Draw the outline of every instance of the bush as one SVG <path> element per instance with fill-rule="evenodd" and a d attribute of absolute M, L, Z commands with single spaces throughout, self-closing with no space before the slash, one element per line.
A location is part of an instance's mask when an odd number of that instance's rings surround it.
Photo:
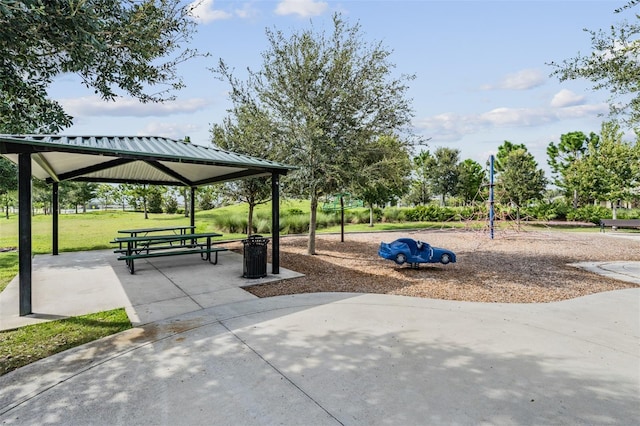
<path fill-rule="evenodd" d="M 169 197 L 165 199 L 164 205 L 164 209 L 165 213 L 172 214 L 174 214 L 178 212 L 178 203 L 176 199 L 172 197 Z"/>
<path fill-rule="evenodd" d="M 569 210 L 567 213 L 567 220 L 576 221 L 590 222 L 599 225 L 599 220 L 602 219 L 611 218 L 611 210 L 605 207 L 597 205 L 587 205 L 574 210 Z"/>
<path fill-rule="evenodd" d="M 434 204 L 430 204 L 425 206 L 418 206 L 406 211 L 407 220 L 420 222 L 431 221 L 439 221 L 443 222 L 445 221 L 456 220 L 456 210 L 451 208 L 438 206 Z"/>
<path fill-rule="evenodd" d="M 569 208 L 565 201 L 561 200 L 557 200 L 550 202 L 542 201 L 538 202 L 531 206 L 523 209 L 523 214 L 531 216 L 539 220 L 566 220 Z"/>
<path fill-rule="evenodd" d="M 406 219 L 406 215 L 404 210 L 396 207 L 389 207 L 391 208 L 386 208 L 383 212 L 382 217 L 383 222 L 404 222 Z"/>
<path fill-rule="evenodd" d="M 237 214 L 228 214 L 226 215 L 216 216 L 213 220 L 216 228 L 229 233 L 247 233 L 248 221 L 247 217 L 243 215 Z"/>

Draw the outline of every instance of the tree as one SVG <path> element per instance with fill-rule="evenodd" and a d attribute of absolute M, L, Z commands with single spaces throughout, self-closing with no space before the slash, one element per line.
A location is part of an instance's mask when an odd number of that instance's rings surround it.
<path fill-rule="evenodd" d="M 522 144 L 513 144 L 512 142 L 505 140 L 502 145 L 499 146 L 498 149 L 495 160 L 496 160 L 494 165 L 495 171 L 499 173 L 504 170 L 504 165 L 510 153 L 513 151 L 520 149 L 527 151 L 526 145 Z"/>
<path fill-rule="evenodd" d="M 235 105 L 221 124 L 214 125 L 211 131 L 212 135 L 212 143 L 220 148 L 234 152 L 251 156 L 268 157 L 275 157 L 273 143 L 279 138 L 276 127 L 272 125 L 268 117 L 255 103 L 240 99 L 235 99 Z M 228 198 L 248 203 L 248 220 L 247 232 L 250 236 L 253 231 L 253 222 L 254 210 L 257 205 L 265 203 L 271 200 L 270 178 L 262 177 L 244 179 L 225 184 L 223 190 Z"/>
<path fill-rule="evenodd" d="M 408 88 L 406 83 L 415 76 L 390 77 L 393 66 L 389 61 L 390 52 L 378 44 L 368 44 L 363 41 L 358 24 L 349 27 L 339 14 L 333 16 L 333 33 L 329 36 L 324 33 L 314 33 L 313 28 L 294 33 L 288 40 L 281 31 L 266 30 L 269 49 L 262 54 L 263 64 L 259 72 L 249 71 L 249 78 L 245 85 L 237 81 L 222 61 L 215 71 L 232 85 L 231 98 L 242 104 L 253 103 L 266 114 L 282 136 L 274 147 L 279 158 L 299 168 L 288 175 L 286 182 L 296 195 L 309 197 L 311 210 L 307 253 L 315 254 L 316 217 L 319 198 L 349 187 L 352 180 L 360 171 L 351 166 L 351 159 L 356 158 L 362 147 L 381 135 L 394 133 L 409 125 L 412 115 L 409 99 L 404 97 Z"/>
<path fill-rule="evenodd" d="M 608 90 L 610 94 L 609 101 L 611 116 L 620 118 L 632 126 L 640 121 L 640 91 L 638 85 L 638 78 L 640 74 L 640 44 L 637 39 L 640 34 L 640 24 L 632 22 L 624 21 L 610 27 L 608 32 L 585 29 L 590 35 L 593 52 L 585 57 L 579 54 L 575 58 L 566 59 L 559 63 L 553 62 L 547 64 L 555 68 L 551 75 L 557 77 L 560 81 L 586 79 L 593 82 L 593 90 Z M 636 6 L 639 1 L 630 1 L 624 6 L 613 12 L 617 13 Z M 635 20 L 640 19 L 640 15 L 634 15 Z"/>
<path fill-rule="evenodd" d="M 14 163 L 3 157 L 0 157 L 0 200 L 4 208 L 7 220 L 9 217 L 9 206 L 13 199 L 11 194 L 18 189 L 18 173 L 17 168 Z"/>
<path fill-rule="evenodd" d="M 98 186 L 96 183 L 86 182 L 77 182 L 73 181 L 68 184 L 69 191 L 67 196 L 73 204 L 77 214 L 77 206 L 80 205 L 83 209 L 83 213 L 87 212 L 86 211 L 87 203 L 95 198 Z"/>
<path fill-rule="evenodd" d="M 409 187 L 409 175 L 411 171 L 411 163 L 406 144 L 396 137 L 392 136 L 382 136 L 361 152 L 358 158 L 362 165 L 356 168 L 360 171 L 359 176 L 354 179 L 352 185 L 355 196 L 369 206 L 370 212 L 370 226 L 374 226 L 374 205 L 389 202 L 404 195 Z"/>
<path fill-rule="evenodd" d="M 197 192 L 197 201 L 198 205 L 201 210 L 210 210 L 216 207 L 219 202 L 220 196 L 220 185 L 208 185 L 199 188 Z"/>
<path fill-rule="evenodd" d="M 428 204 L 431 200 L 432 192 L 430 184 L 430 171 L 432 166 L 433 158 L 428 150 L 426 151 L 422 150 L 412 161 L 413 171 L 414 175 L 409 195 L 406 200 L 415 205 L 423 205 Z"/>
<path fill-rule="evenodd" d="M 102 202 L 103 209 L 107 210 L 106 209 L 108 205 L 112 202 L 114 198 L 113 194 L 115 189 L 113 185 L 107 184 L 98 184 L 96 191 L 96 198 Z"/>
<path fill-rule="evenodd" d="M 525 149 L 521 148 L 511 149 L 507 148 L 502 151 L 509 153 L 501 157 L 501 170 L 498 176 L 498 180 L 504 192 L 504 196 L 507 198 L 516 206 L 517 218 L 518 224 L 520 220 L 520 208 L 528 201 L 542 199 L 545 188 L 547 183 L 542 169 L 538 169 L 538 165 L 533 156 Z M 498 156 L 502 152 L 499 149 Z"/>
<path fill-rule="evenodd" d="M 195 50 L 181 48 L 182 44 L 188 42 L 195 29 L 195 22 L 189 17 L 192 6 L 180 6 L 180 0 L 130 0 L 40 1 L 17 0 L 0 2 L 0 127 L 7 133 L 54 132 L 71 125 L 71 118 L 58 102 L 48 97 L 47 90 L 56 76 L 66 73 L 76 73 L 82 79 L 82 83 L 104 99 L 112 100 L 120 94 L 125 93 L 144 102 L 156 102 L 172 99 L 171 92 L 182 87 L 183 83 L 177 72 L 177 65 L 197 55 Z M 149 87 L 165 86 L 155 93 L 147 93 Z"/>
<path fill-rule="evenodd" d="M 446 196 L 454 194 L 458 184 L 458 176 L 459 150 L 443 147 L 438 147 L 433 155 L 433 159 L 429 173 L 429 179 L 431 183 L 431 187 L 433 192 L 441 196 L 441 205 L 445 206 Z"/>
<path fill-rule="evenodd" d="M 619 202 L 633 197 L 634 193 L 640 185 L 640 160 L 638 145 L 622 141 L 623 134 L 618 123 L 610 121 L 602 124 L 600 143 L 590 143 L 586 154 L 576 163 L 575 172 L 582 187 L 594 200 L 605 200 L 611 202 L 613 218 L 616 219 L 616 208 Z"/>
<path fill-rule="evenodd" d="M 162 186 L 150 185 L 147 189 L 147 199 L 148 211 L 151 213 L 162 213 L 163 199 L 164 195 L 166 192 L 166 188 Z"/>
<path fill-rule="evenodd" d="M 148 205 L 148 199 L 154 190 L 150 185 L 144 184 L 123 184 L 123 190 L 126 195 L 128 199 L 130 204 L 134 205 L 136 209 L 142 208 L 144 214 L 144 218 L 148 220 L 148 214 L 149 210 Z"/>
<path fill-rule="evenodd" d="M 485 181 L 486 177 L 486 172 L 480 164 L 471 159 L 466 159 L 457 165 L 457 171 L 458 179 L 454 194 L 462 198 L 465 204 L 471 203 L 481 190 L 482 185 Z"/>
<path fill-rule="evenodd" d="M 548 162 L 554 178 L 553 182 L 559 187 L 565 190 L 565 195 L 572 196 L 574 209 L 578 207 L 579 196 L 579 189 L 574 174 L 575 170 L 572 166 L 575 162 L 581 159 L 590 145 L 597 145 L 599 141 L 598 135 L 592 132 L 588 137 L 582 132 L 576 131 L 561 135 L 560 140 L 557 146 L 551 141 L 547 148 Z"/>

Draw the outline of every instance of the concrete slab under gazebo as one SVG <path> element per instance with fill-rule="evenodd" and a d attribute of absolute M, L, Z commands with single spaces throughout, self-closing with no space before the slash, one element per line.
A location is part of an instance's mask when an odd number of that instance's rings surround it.
<path fill-rule="evenodd" d="M 21 316 L 32 314 L 31 291 L 32 272 L 31 217 L 31 180 L 32 176 L 52 185 L 52 224 L 53 228 L 52 255 L 58 254 L 58 185 L 61 181 L 146 184 L 189 187 L 191 191 L 191 205 L 190 214 L 191 226 L 195 225 L 194 207 L 195 191 L 200 186 L 252 177 L 272 176 L 272 274 L 279 274 L 279 177 L 295 168 L 283 164 L 178 140 L 160 137 L 120 136 L 11 135 L 0 135 L 0 154 L 18 165 L 19 229 L 19 300 Z"/>

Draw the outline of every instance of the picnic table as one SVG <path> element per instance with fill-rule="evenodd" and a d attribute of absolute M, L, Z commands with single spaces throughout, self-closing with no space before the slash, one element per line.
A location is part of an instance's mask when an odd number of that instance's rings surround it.
<path fill-rule="evenodd" d="M 141 235 L 139 234 L 144 234 L 145 236 L 151 233 L 164 232 L 172 231 L 175 234 L 185 234 L 189 231 L 194 232 L 196 226 L 188 225 L 178 225 L 174 226 L 146 228 L 137 229 L 119 230 L 116 232 L 123 234 L 129 234 L 130 237 L 136 237 Z"/>
<path fill-rule="evenodd" d="M 120 254 L 117 260 L 124 260 L 131 274 L 134 274 L 135 270 L 134 261 L 138 259 L 171 256 L 189 254 L 200 254 L 201 258 L 208 261 L 213 264 L 217 264 L 219 252 L 228 250 L 227 248 L 214 246 L 213 238 L 222 236 L 222 234 L 213 232 L 205 233 L 177 233 L 161 235 L 147 235 L 139 236 L 138 234 L 150 232 L 147 230 L 125 230 L 129 233 L 135 232 L 134 236 L 122 237 L 115 238 L 111 243 L 115 243 L 119 244 L 119 248 L 113 251 Z M 212 253 L 216 256 L 212 262 Z"/>

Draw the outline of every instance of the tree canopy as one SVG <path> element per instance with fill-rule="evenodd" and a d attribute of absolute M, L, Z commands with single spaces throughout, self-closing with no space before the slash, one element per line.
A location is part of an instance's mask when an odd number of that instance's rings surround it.
<path fill-rule="evenodd" d="M 591 38 L 592 52 L 587 55 L 578 54 L 576 57 L 548 64 L 555 68 L 551 75 L 556 77 L 561 81 L 583 79 L 591 81 L 593 90 L 607 90 L 610 96 L 609 101 L 611 115 L 618 118 L 632 126 L 640 122 L 640 61 L 638 61 L 640 54 L 640 43 L 638 38 L 640 34 L 639 14 L 634 15 L 636 22 L 623 21 L 610 27 L 608 31 L 584 29 L 589 33 Z M 639 1 L 630 1 L 624 6 L 613 11 L 619 13 L 638 5 Z"/>
<path fill-rule="evenodd" d="M 231 98 L 234 104 L 253 104 L 264 111 L 281 136 L 273 148 L 279 158 L 299 168 L 287 177 L 289 188 L 294 194 L 309 197 L 311 210 L 308 253 L 315 254 L 315 237 L 316 213 L 319 197 L 347 189 L 359 171 L 352 162 L 382 135 L 396 134 L 408 126 L 413 114 L 409 99 L 405 97 L 412 75 L 392 76 L 394 66 L 389 60 L 391 52 L 378 43 L 367 43 L 362 38 L 360 24 L 348 25 L 339 13 L 333 16 L 333 32 L 329 35 L 324 32 L 316 32 L 313 27 L 286 36 L 281 30 L 266 30 L 269 47 L 262 55 L 263 65 L 259 72 L 249 70 L 249 79 L 245 82 L 238 81 L 222 60 L 214 72 L 232 85 Z"/>
<path fill-rule="evenodd" d="M 195 23 L 190 17 L 190 6 L 180 6 L 180 0 L 85 0 L 81 1 L 61 0 L 14 0 L 0 2 L 0 131 L 7 133 L 54 132 L 71 125 L 71 119 L 59 103 L 48 96 L 47 91 L 56 76 L 66 73 L 74 73 L 80 76 L 82 83 L 104 99 L 111 100 L 124 93 L 145 102 L 156 102 L 171 99 L 173 90 L 181 88 L 183 84 L 176 67 L 182 62 L 196 55 L 196 51 L 180 46 L 189 40 L 195 29 Z"/>

